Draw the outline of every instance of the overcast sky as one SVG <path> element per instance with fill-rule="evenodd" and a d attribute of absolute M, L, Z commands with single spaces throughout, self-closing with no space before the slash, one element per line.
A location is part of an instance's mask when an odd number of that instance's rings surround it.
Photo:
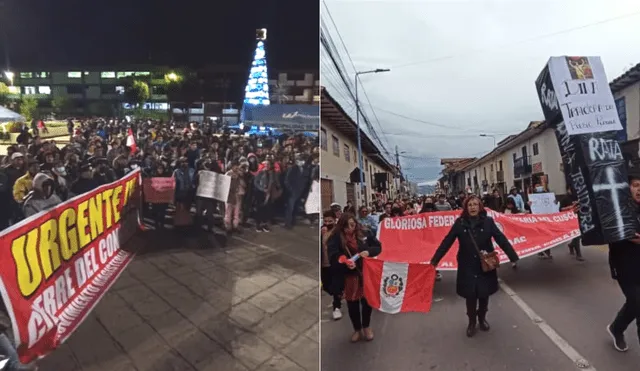
<path fill-rule="evenodd" d="M 526 1 L 515 0 L 505 1 L 396 1 L 324 0 L 323 18 L 335 43 L 339 45 L 339 38 L 325 10 L 328 8 L 358 71 L 380 68 L 391 68 L 389 73 L 361 76 L 361 80 L 379 119 L 385 142 L 391 152 L 396 144 L 407 153 L 400 163 L 414 181 L 427 181 L 437 178 L 440 167 L 436 158 L 478 156 L 493 148 L 493 139 L 478 137 L 482 133 L 497 133 L 497 141 L 510 134 L 523 130 L 529 122 L 543 119 L 536 93 L 534 82 L 550 56 L 569 55 L 601 56 L 609 80 L 613 80 L 626 69 L 640 62 L 640 4 L 638 0 Z M 323 85 L 344 105 L 348 112 L 355 113 L 354 106 L 340 90 L 334 73 L 326 72 L 329 64 L 324 60 L 321 65 Z M 395 116 L 385 110 L 434 123 L 443 127 L 421 123 Z M 352 80 L 354 72 L 345 52 L 339 50 Z"/>

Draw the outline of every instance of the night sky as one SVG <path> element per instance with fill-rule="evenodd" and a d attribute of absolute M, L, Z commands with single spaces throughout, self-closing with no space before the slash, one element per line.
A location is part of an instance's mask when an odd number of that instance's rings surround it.
<path fill-rule="evenodd" d="M 268 28 L 267 55 L 270 68 L 278 70 L 319 70 L 319 2 L 315 0 L 179 0 L 114 0 L 0 0 L 6 4 L 0 10 L 0 65 L 4 65 L 6 60 L 2 31 L 6 34 L 8 54 L 12 68 L 94 66 L 145 64 L 193 67 L 209 65 L 249 65 L 255 46 L 255 28 Z"/>

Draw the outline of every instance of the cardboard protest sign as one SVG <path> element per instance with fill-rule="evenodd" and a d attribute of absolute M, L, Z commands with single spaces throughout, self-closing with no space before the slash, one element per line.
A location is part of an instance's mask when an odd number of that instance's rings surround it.
<path fill-rule="evenodd" d="M 536 193 L 528 195 L 529 199 L 531 202 L 531 210 L 533 214 L 548 214 L 557 213 L 559 210 L 559 203 L 556 202 L 556 198 L 555 193 Z"/>
<path fill-rule="evenodd" d="M 632 238 L 639 226 L 635 211 L 631 206 L 631 196 L 627 182 L 627 170 L 620 146 L 616 139 L 617 131 L 622 129 L 614 101 L 600 59 L 596 57 L 552 57 L 541 73 L 536 82 L 537 91 L 547 123 L 554 128 L 563 161 L 565 177 L 579 203 L 579 224 L 583 237 L 582 241 L 584 245 L 602 244 Z"/>
<path fill-rule="evenodd" d="M 155 204 L 166 204 L 174 202 L 175 190 L 176 185 L 174 177 L 155 177 L 151 178 L 143 179 L 143 190 L 145 202 Z"/>
<path fill-rule="evenodd" d="M 305 210 L 306 214 L 320 214 L 320 203 L 321 199 L 320 186 L 320 182 L 316 181 L 313 181 L 307 199 L 305 203 Z"/>
<path fill-rule="evenodd" d="M 226 175 L 217 173 L 210 171 L 199 171 L 199 182 L 196 196 L 201 197 L 214 199 L 226 203 L 228 200 L 231 182 L 231 177 Z"/>

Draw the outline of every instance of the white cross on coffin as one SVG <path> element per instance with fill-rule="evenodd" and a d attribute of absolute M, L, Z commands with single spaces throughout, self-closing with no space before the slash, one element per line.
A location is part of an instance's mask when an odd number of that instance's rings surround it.
<path fill-rule="evenodd" d="M 618 190 L 628 188 L 628 182 L 616 183 L 615 180 L 615 176 L 614 171 L 612 167 L 607 167 L 605 171 L 606 173 L 606 184 L 593 185 L 593 192 L 608 191 L 611 193 L 611 200 L 613 204 L 619 236 L 621 239 L 624 235 L 624 224 L 619 203 Z"/>

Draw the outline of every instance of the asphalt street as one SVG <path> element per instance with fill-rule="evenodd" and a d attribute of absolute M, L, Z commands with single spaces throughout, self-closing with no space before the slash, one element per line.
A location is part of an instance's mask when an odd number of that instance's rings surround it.
<path fill-rule="evenodd" d="M 534 257 L 521 260 L 517 272 L 504 265 L 500 270 L 500 277 L 517 296 L 512 297 L 503 290 L 491 297 L 488 319 L 492 327 L 489 333 L 479 333 L 472 339 L 466 337 L 466 318 L 464 301 L 455 295 L 455 272 L 445 272 L 443 280 L 436 284 L 435 294 L 444 299 L 433 304 L 432 311 L 427 314 L 411 313 L 391 315 L 374 312 L 372 326 L 376 336 L 373 342 L 353 344 L 349 342 L 352 329 L 345 309 L 343 320 L 331 321 L 329 296 L 322 294 L 321 348 L 322 370 L 381 371 L 401 370 L 468 371 L 566 371 L 584 369 L 603 371 L 640 371 L 640 348 L 634 323 L 625 333 L 630 348 L 627 353 L 619 353 L 613 349 L 610 338 L 605 329 L 623 303 L 623 297 L 616 283 L 610 278 L 606 247 L 584 247 L 585 262 L 578 262 L 570 257 L 566 245 L 553 248 L 554 260 L 540 260 Z M 521 300 L 532 312 L 528 312 L 516 303 Z M 581 357 L 584 362 L 574 362 Z"/>

